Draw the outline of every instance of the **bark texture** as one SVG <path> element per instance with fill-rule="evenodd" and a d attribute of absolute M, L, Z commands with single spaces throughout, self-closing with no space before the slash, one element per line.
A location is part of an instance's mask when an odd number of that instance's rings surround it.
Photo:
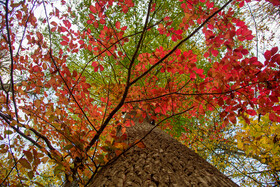
<path fill-rule="evenodd" d="M 216 187 L 221 186 L 238 186 L 197 154 L 179 142 L 163 131 L 156 127 L 143 141 L 147 148 L 140 148 L 136 146 L 120 157 L 114 162 L 107 166 L 101 169 L 93 179 L 89 186 L 95 187 L 104 186 L 147 186 L 151 187 L 156 186 L 176 186 L 180 187 L 187 186 L 212 186 Z M 146 133 L 148 133 L 153 126 L 147 122 L 138 123 L 133 127 L 127 129 L 128 137 L 128 141 L 133 142 L 137 139 L 141 139 Z"/>

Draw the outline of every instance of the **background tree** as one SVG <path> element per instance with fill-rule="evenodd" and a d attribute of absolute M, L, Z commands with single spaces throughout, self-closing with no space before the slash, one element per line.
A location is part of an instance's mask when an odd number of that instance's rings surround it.
<path fill-rule="evenodd" d="M 37 183 L 42 181 L 44 171 L 40 170 L 40 163 L 52 168 L 57 180 L 77 180 L 83 185 L 87 184 L 111 158 L 127 149 L 132 145 L 116 142 L 117 132 L 125 136 L 126 127 L 132 126 L 135 122 L 127 120 L 124 124 L 123 114 L 136 110 L 135 118 L 144 119 L 148 117 L 150 121 L 191 147 L 199 150 L 199 146 L 204 137 L 217 151 L 222 145 L 229 146 L 227 136 L 232 135 L 238 117 L 249 124 L 252 117 L 269 114 L 269 120 L 276 124 L 280 121 L 278 116 L 279 78 L 279 55 L 276 47 L 264 52 L 265 62 L 261 63 L 258 59 L 250 56 L 249 52 L 242 44 L 253 39 L 253 35 L 244 22 L 237 17 L 238 8 L 244 5 L 243 1 L 224 2 L 198 1 L 127 1 L 100 0 L 83 2 L 83 11 L 79 14 L 62 0 L 60 6 L 44 1 L 17 2 L 13 1 L 1 2 L 1 51 L 8 51 L 10 65 L 8 74 L 1 74 L 1 143 L 2 162 L 7 167 L 1 171 L 2 184 L 8 185 Z M 203 155 L 212 161 L 221 153 L 204 151 Z M 39 9 L 40 16 L 34 16 L 35 8 Z M 223 160 L 233 159 L 225 154 Z M 244 151 L 243 145 L 239 143 L 238 148 Z M 4 84 L 9 84 L 11 89 L 7 90 Z M 236 146 L 235 139 L 230 142 Z"/>

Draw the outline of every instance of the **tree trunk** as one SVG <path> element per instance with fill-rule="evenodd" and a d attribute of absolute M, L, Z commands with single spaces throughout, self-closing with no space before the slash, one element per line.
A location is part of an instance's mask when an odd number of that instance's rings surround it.
<path fill-rule="evenodd" d="M 238 186 L 197 154 L 182 144 L 160 129 L 156 127 L 143 141 L 146 147 L 142 148 L 135 146 L 112 163 L 101 169 L 91 182 L 89 186 L 95 187 L 104 186 L 180 186 L 178 187 L 185 186 Z M 153 125 L 145 121 L 141 124 L 136 122 L 134 126 L 127 129 L 128 139 L 129 142 L 133 142 L 140 139 L 149 132 Z"/>

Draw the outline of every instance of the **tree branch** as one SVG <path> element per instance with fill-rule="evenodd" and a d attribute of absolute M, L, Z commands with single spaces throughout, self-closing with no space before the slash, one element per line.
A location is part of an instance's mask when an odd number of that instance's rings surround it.
<path fill-rule="evenodd" d="M 12 99 L 14 106 L 15 113 L 17 122 L 19 122 L 18 117 L 19 119 L 18 114 L 17 107 L 15 99 L 14 81 L 13 75 L 14 67 L 13 53 L 11 41 L 10 36 L 9 23 L 8 12 L 9 14 L 8 4 L 9 0 L 6 0 L 6 6 L 5 10 L 6 12 L 5 16 L 6 22 L 7 38 L 8 42 L 10 55 L 11 65 L 11 71 L 10 73 L 11 83 Z M 8 97 L 7 99 L 9 99 Z"/>
<path fill-rule="evenodd" d="M 26 139 L 36 146 L 40 149 L 44 149 L 43 147 L 30 137 L 26 135 L 22 132 L 21 132 L 19 128 L 14 127 L 11 123 L 12 120 L 11 117 L 4 114 L 0 112 L 0 116 L 12 129 L 24 138 Z M 32 131 L 35 135 L 44 140 L 50 150 L 55 150 L 55 149 L 51 144 L 49 140 L 43 135 L 38 132 L 34 129 L 29 127 L 26 127 L 26 125 L 18 123 L 21 126 Z M 48 156 L 53 159 L 50 152 L 46 151 Z"/>
<path fill-rule="evenodd" d="M 131 60 L 130 65 L 128 71 L 127 80 L 125 90 L 122 97 L 121 101 L 119 103 L 108 116 L 104 122 L 101 126 L 97 133 L 90 142 L 86 148 L 86 152 L 90 151 L 89 150 L 99 138 L 99 137 L 109 123 L 111 119 L 123 105 L 128 93 L 129 87 L 131 86 L 129 82 L 130 82 L 130 79 L 132 67 L 137 55 L 143 38 L 144 32 L 147 28 L 147 24 L 149 17 L 152 0 L 150 0 L 148 8 L 148 11 L 144 28 L 141 36 L 136 50 Z"/>
<path fill-rule="evenodd" d="M 179 48 L 182 44 L 188 40 L 198 32 L 205 24 L 217 14 L 221 11 L 229 4 L 233 1 L 231 0 L 228 1 L 228 2 L 219 9 L 216 11 L 210 16 L 198 27 L 187 37 L 179 42 L 172 50 L 156 63 L 152 66 L 145 72 L 138 77 L 133 80 L 130 84 L 131 85 L 135 84 L 137 81 L 145 76 L 157 66 L 160 64 L 166 59 L 173 53 L 175 52 L 177 48 Z"/>

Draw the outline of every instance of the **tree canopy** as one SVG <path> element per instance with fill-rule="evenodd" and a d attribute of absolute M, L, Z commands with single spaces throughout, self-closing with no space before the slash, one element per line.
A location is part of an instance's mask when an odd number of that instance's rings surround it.
<path fill-rule="evenodd" d="M 0 150 L 1 158 L 0 185 L 35 185 L 44 186 L 55 183 L 59 185 L 65 180 L 79 179 L 80 185 L 87 185 L 100 169 L 111 161 L 113 154 L 116 158 L 132 146 L 146 147 L 140 140 L 132 144 L 126 144 L 119 140 L 126 139 L 126 128 L 135 125 L 132 120 L 124 121 L 125 115 L 133 113 L 134 117 L 142 120 L 146 118 L 153 124 L 196 151 L 220 170 L 242 184 L 272 185 L 280 182 L 279 169 L 280 108 L 279 103 L 280 54 L 277 45 L 263 52 L 262 61 L 252 49 L 254 36 L 243 16 L 242 7 L 250 1 L 239 0 L 220 1 L 200 0 L 167 0 L 163 1 L 145 0 L 90 0 L 66 2 L 62 0 L 58 2 L 31 0 L 23 1 L 7 0 L 0 2 L 1 17 L 0 56 L 0 102 Z M 279 8 L 279 0 L 267 0 L 271 5 Z"/>

